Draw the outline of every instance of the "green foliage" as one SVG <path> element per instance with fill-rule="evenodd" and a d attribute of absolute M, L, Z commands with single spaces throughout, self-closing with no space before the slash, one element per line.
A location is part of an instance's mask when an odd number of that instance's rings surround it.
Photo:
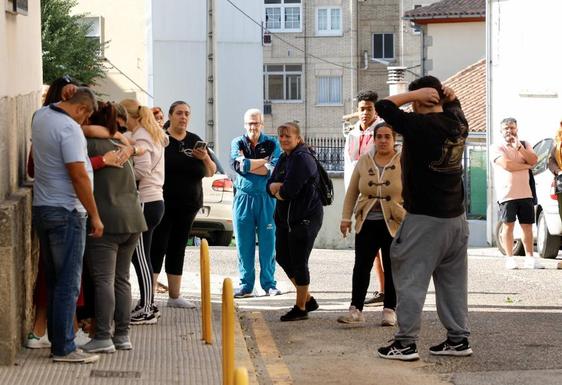
<path fill-rule="evenodd" d="M 78 0 L 41 0 L 41 25 L 43 68 L 43 82 L 49 84 L 55 79 L 66 74 L 71 76 L 86 84 L 94 84 L 96 79 L 105 76 L 102 51 L 104 46 L 95 39 L 85 37 L 91 26 L 83 20 L 86 14 L 74 15 L 70 12 L 76 5 Z"/>

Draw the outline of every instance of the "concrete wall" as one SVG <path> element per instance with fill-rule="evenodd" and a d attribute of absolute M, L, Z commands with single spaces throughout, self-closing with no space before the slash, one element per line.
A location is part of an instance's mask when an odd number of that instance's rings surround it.
<path fill-rule="evenodd" d="M 426 60 L 425 67 L 427 74 L 432 75 L 444 80 L 466 67 L 485 57 L 486 53 L 486 35 L 485 22 L 471 22 L 467 23 L 437 23 L 427 25 L 426 48 Z"/>
<path fill-rule="evenodd" d="M 214 106 L 216 110 L 214 130 L 215 149 L 224 168 L 234 175 L 229 165 L 231 140 L 245 132 L 243 115 L 248 108 L 263 108 L 263 61 L 261 28 L 252 22 L 228 3 L 221 1 L 216 3 L 216 30 L 214 34 L 216 42 L 215 55 L 215 95 Z M 233 0 L 234 3 L 255 20 L 260 20 L 263 10 L 263 0 Z"/>
<path fill-rule="evenodd" d="M 101 32 L 103 41 L 108 43 L 103 53 L 106 58 L 118 68 L 121 72 L 107 64 L 106 78 L 100 79 L 94 89 L 101 94 L 103 99 L 117 102 L 126 98 L 138 99 L 141 104 L 152 105 L 152 100 L 141 88 L 150 93 L 148 79 L 149 66 L 147 28 L 150 24 L 150 5 L 146 1 L 132 0 L 80 0 L 73 10 L 75 14 L 86 14 L 91 17 L 102 16 Z M 127 78 L 131 78 L 137 85 Z"/>
<path fill-rule="evenodd" d="M 30 328 L 33 316 L 32 301 L 32 293 L 37 263 L 37 247 L 32 250 L 31 229 L 31 190 L 25 187 L 25 167 L 30 141 L 30 125 L 32 113 L 36 110 L 40 102 L 42 77 L 41 57 L 40 12 L 39 2 L 29 1 L 28 16 L 9 14 L 5 12 L 5 2 L 0 2 L 0 93 L 0 267 L 0 306 L 2 313 L 0 320 L 0 364 L 13 364 L 16 354 L 21 347 L 26 331 Z"/>

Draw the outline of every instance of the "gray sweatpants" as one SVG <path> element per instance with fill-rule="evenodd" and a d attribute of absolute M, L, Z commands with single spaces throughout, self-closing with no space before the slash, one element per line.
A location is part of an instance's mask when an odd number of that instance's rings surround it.
<path fill-rule="evenodd" d="M 442 323 L 447 330 L 447 335 L 454 343 L 469 335 L 467 300 L 467 247 L 469 232 L 465 214 L 455 218 L 441 218 L 407 213 L 391 245 L 390 254 L 392 270 L 397 299 L 396 311 L 399 329 L 394 338 L 404 344 L 409 344 L 417 340 L 421 324 L 421 315 L 431 277 L 433 277 L 436 296 L 437 313 Z"/>
<path fill-rule="evenodd" d="M 93 238 L 89 237 L 86 243 L 85 260 L 94 284 L 95 296 L 95 316 L 96 322 L 95 339 L 105 340 L 111 338 L 111 323 L 115 320 L 114 336 L 128 336 L 131 311 L 131 288 L 129 280 L 129 274 L 132 256 L 138 240 L 140 233 L 110 234 L 106 233 L 100 238 Z"/>

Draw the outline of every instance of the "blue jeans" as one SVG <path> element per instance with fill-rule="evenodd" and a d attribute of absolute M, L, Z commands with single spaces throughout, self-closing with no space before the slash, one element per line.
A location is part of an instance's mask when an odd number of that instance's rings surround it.
<path fill-rule="evenodd" d="M 64 356 L 75 351 L 73 321 L 76 309 L 76 302 L 79 294 L 86 234 L 86 221 L 87 215 L 76 210 L 70 211 L 62 207 L 40 206 L 33 206 L 33 222 L 39 238 L 48 290 L 48 331 L 52 354 L 56 356 Z"/>

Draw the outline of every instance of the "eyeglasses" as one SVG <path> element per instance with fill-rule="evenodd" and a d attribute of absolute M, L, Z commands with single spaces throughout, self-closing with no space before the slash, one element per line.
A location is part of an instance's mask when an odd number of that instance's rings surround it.
<path fill-rule="evenodd" d="M 262 122 L 245 122 L 246 125 L 251 126 L 261 126 L 262 124 Z"/>

